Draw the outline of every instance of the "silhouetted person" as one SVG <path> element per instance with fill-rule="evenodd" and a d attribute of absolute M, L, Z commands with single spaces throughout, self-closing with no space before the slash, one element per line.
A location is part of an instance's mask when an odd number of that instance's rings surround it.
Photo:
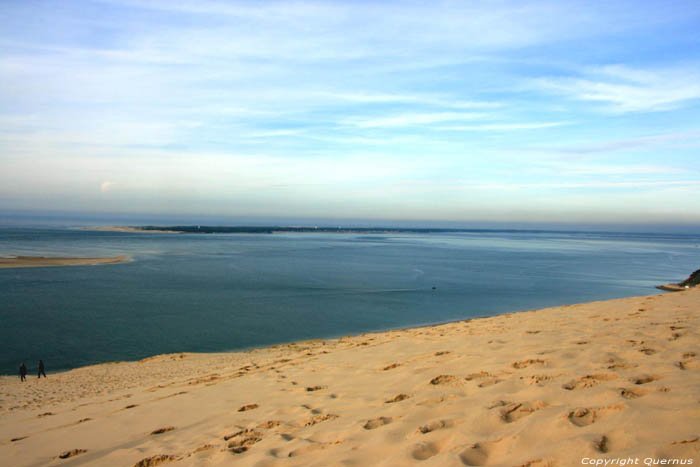
<path fill-rule="evenodd" d="M 46 374 L 45 373 L 43 360 L 40 360 L 39 362 L 38 379 L 39 377 L 39 380 L 42 375 L 46 378 Z"/>
<path fill-rule="evenodd" d="M 25 381 L 27 373 L 27 371 L 26 367 L 24 363 L 22 363 L 19 368 L 19 370 L 20 378 L 22 382 Z"/>

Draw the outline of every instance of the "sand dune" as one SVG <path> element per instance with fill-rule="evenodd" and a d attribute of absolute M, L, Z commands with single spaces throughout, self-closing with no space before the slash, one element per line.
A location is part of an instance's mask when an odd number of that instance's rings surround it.
<path fill-rule="evenodd" d="M 582 459 L 637 458 L 642 466 L 646 458 L 700 462 L 700 350 L 699 327 L 700 288 L 681 292 L 561 307 L 427 327 L 321 341 L 303 342 L 240 353 L 163 355 L 141 361 L 97 365 L 20 383 L 18 378 L 0 377 L 0 457 L 2 465 L 90 465 L 111 466 L 195 465 L 318 466 L 341 465 L 459 465 L 556 466 L 581 465 Z"/>

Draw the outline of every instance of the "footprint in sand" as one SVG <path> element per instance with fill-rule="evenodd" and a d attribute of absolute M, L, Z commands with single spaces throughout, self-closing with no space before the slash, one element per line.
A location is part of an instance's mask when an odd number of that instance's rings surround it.
<path fill-rule="evenodd" d="M 485 442 L 479 442 L 472 445 L 460 453 L 459 457 L 463 464 L 469 466 L 479 466 L 486 465 L 489 457 L 493 451 L 497 450 L 499 445 L 505 442 L 503 438 Z"/>
<path fill-rule="evenodd" d="M 626 399 L 635 399 L 643 396 L 647 394 L 647 390 L 635 389 L 625 388 L 621 388 L 618 390 L 620 395 L 621 396 Z"/>
<path fill-rule="evenodd" d="M 528 376 L 523 376 L 519 378 L 525 381 L 529 385 L 535 385 L 542 386 L 546 382 L 554 378 L 550 375 L 532 375 Z"/>
<path fill-rule="evenodd" d="M 374 419 L 368 420 L 363 426 L 364 429 L 369 430 L 375 429 L 393 422 L 393 417 L 379 417 Z"/>
<path fill-rule="evenodd" d="M 385 403 L 394 403 L 402 401 L 407 399 L 411 397 L 410 395 L 404 394 L 399 394 L 390 399 L 385 401 Z"/>
<path fill-rule="evenodd" d="M 340 416 L 333 414 L 327 414 L 323 415 L 317 415 L 313 417 L 307 419 L 302 422 L 303 426 L 312 426 L 318 423 L 320 423 L 328 420 L 332 420 L 337 418 Z"/>
<path fill-rule="evenodd" d="M 495 378 L 493 379 L 487 380 L 482 382 L 478 384 L 478 387 L 481 388 L 492 386 L 502 382 L 502 380 L 500 379 Z"/>
<path fill-rule="evenodd" d="M 83 453 L 87 452 L 87 450 L 83 449 L 71 449 L 73 450 L 69 450 L 62 453 L 58 456 L 59 458 L 64 459 L 76 456 Z"/>
<path fill-rule="evenodd" d="M 328 388 L 326 387 L 328 386 L 315 385 L 317 386 L 306 387 L 306 391 L 309 392 L 317 391 L 320 390 Z"/>
<path fill-rule="evenodd" d="M 477 373 L 472 373 L 468 375 L 464 378 L 466 381 L 471 381 L 476 379 L 480 379 L 492 377 L 494 376 L 488 372 L 484 371 L 481 371 Z"/>
<path fill-rule="evenodd" d="M 260 406 L 256 403 L 252 403 L 254 404 L 248 404 L 240 407 L 237 411 L 240 412 L 248 411 L 251 410 L 256 409 Z"/>
<path fill-rule="evenodd" d="M 133 404 L 129 405 L 123 408 L 126 409 L 131 409 L 139 406 L 136 404 Z"/>
<path fill-rule="evenodd" d="M 605 381 L 612 380 L 618 378 L 618 376 L 614 374 L 595 374 L 593 375 L 587 375 L 571 381 L 563 385 L 562 388 L 568 390 L 572 390 L 588 388 L 598 385 L 600 382 Z"/>
<path fill-rule="evenodd" d="M 257 428 L 264 429 L 271 429 L 280 425 L 282 422 L 278 420 L 271 420 L 264 422 L 257 425 Z"/>
<path fill-rule="evenodd" d="M 600 418 L 612 412 L 623 410 L 627 407 L 623 405 L 615 405 L 613 406 L 595 408 L 579 408 L 569 412 L 568 417 L 567 417 L 572 424 L 581 427 L 593 424 Z"/>
<path fill-rule="evenodd" d="M 438 443 L 432 442 L 421 442 L 414 446 L 412 453 L 412 457 L 417 460 L 426 460 L 434 456 L 440 452 L 441 447 Z"/>
<path fill-rule="evenodd" d="M 507 423 L 511 423 L 532 414 L 534 412 L 543 408 L 547 407 L 547 404 L 541 401 L 532 401 L 534 402 L 514 403 L 507 404 L 500 411 L 501 419 Z"/>
<path fill-rule="evenodd" d="M 607 369 L 613 370 L 624 369 L 629 369 L 638 367 L 638 364 L 634 364 L 625 362 L 621 360 L 612 359 L 612 358 L 607 361 L 610 365 L 607 366 Z"/>
<path fill-rule="evenodd" d="M 693 359 L 688 359 L 683 361 L 679 361 L 675 364 L 679 369 L 684 370 L 696 369 L 696 368 L 700 367 L 700 365 L 697 360 Z"/>
<path fill-rule="evenodd" d="M 641 385 L 649 383 L 661 379 L 661 377 L 652 375 L 644 375 L 636 377 L 630 379 L 631 382 L 637 385 Z"/>
<path fill-rule="evenodd" d="M 22 436 L 20 437 L 16 437 L 11 439 L 10 441 L 13 442 L 17 442 L 22 440 L 28 438 L 28 436 Z"/>
<path fill-rule="evenodd" d="M 594 441 L 594 448 L 598 451 L 602 453 L 607 453 L 610 449 L 610 441 L 608 437 L 604 435 Z"/>
<path fill-rule="evenodd" d="M 512 363 L 511 366 L 516 369 L 520 369 L 528 367 L 532 365 L 536 365 L 541 366 L 545 365 L 545 361 L 540 359 L 526 359 L 528 360 L 524 360 Z"/>
<path fill-rule="evenodd" d="M 243 436 L 245 435 L 257 433 L 255 430 L 248 428 L 249 429 L 238 430 L 240 431 L 230 434 L 226 435 L 222 438 L 226 441 L 227 441 L 234 438 Z"/>
<path fill-rule="evenodd" d="M 441 375 L 432 379 L 430 382 L 431 385 L 445 385 L 447 384 L 452 385 L 456 385 L 460 384 L 461 380 L 457 376 L 451 375 Z"/>
<path fill-rule="evenodd" d="M 646 355 L 651 355 L 656 353 L 658 352 L 654 349 L 645 347 L 645 348 L 638 350 Z"/>
<path fill-rule="evenodd" d="M 176 428 L 173 426 L 167 426 L 158 429 L 151 432 L 151 435 L 156 435 L 164 433 L 175 430 Z"/>
<path fill-rule="evenodd" d="M 161 455 L 156 455 L 143 459 L 132 466 L 134 467 L 153 467 L 164 463 L 178 460 L 177 456 L 171 455 L 159 454 Z"/>
<path fill-rule="evenodd" d="M 423 434 L 426 434 L 438 430 L 442 429 L 451 428 L 455 426 L 455 421 L 447 419 L 445 420 L 440 420 L 429 423 L 418 428 L 418 431 Z"/>
<path fill-rule="evenodd" d="M 247 451 L 249 448 L 251 446 L 262 440 L 261 434 L 257 432 L 253 431 L 245 435 L 239 436 L 238 439 L 234 439 L 229 442 L 227 447 L 231 452 L 235 454 L 239 454 Z"/>
<path fill-rule="evenodd" d="M 397 368 L 398 367 L 402 365 L 399 363 L 393 363 L 383 368 L 383 371 L 386 371 Z"/>
<path fill-rule="evenodd" d="M 555 465 L 554 461 L 549 460 L 545 459 L 535 459 L 527 461 L 519 466 L 520 467 L 551 467 Z"/>
<path fill-rule="evenodd" d="M 203 445 L 198 447 L 191 452 L 190 455 L 209 450 L 215 448 L 215 446 L 211 444 L 205 444 Z"/>

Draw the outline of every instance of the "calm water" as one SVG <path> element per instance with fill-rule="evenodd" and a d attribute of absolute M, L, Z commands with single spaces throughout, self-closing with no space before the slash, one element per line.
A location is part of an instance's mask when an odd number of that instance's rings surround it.
<path fill-rule="evenodd" d="M 361 235 L 355 234 L 191 235 L 147 234 L 0 228 L 0 255 L 110 256 L 128 253 L 135 261 L 125 264 L 83 267 L 0 269 L 0 373 L 15 373 L 20 361 L 26 361 L 32 370 L 41 357 L 51 371 L 99 362 L 138 359 L 160 353 L 186 351 L 205 352 L 246 348 L 302 339 L 334 337 L 348 334 L 431 323 L 583 301 L 656 293 L 654 285 L 682 279 L 700 266 L 700 236 L 563 233 L 476 233 Z"/>

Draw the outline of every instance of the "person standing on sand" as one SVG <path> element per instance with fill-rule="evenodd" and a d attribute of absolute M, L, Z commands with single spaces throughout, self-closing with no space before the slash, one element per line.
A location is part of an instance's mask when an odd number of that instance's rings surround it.
<path fill-rule="evenodd" d="M 46 374 L 45 373 L 43 360 L 39 360 L 39 365 L 38 376 L 39 380 L 42 375 L 46 378 Z"/>
<path fill-rule="evenodd" d="M 20 365 L 19 370 L 20 378 L 22 382 L 24 382 L 26 378 L 27 372 L 26 366 L 25 366 L 24 362 Z"/>

